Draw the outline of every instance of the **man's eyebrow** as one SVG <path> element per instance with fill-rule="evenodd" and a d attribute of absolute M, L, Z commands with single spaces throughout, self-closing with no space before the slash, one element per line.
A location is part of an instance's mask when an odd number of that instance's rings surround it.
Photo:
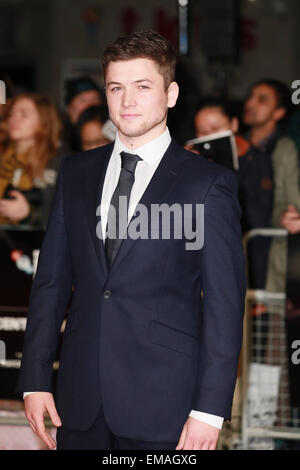
<path fill-rule="evenodd" d="M 132 83 L 139 83 L 146 82 L 153 83 L 150 79 L 144 78 L 142 79 L 136 80 Z M 120 82 L 114 81 L 108 82 L 106 86 L 117 85 L 122 85 L 122 83 Z"/>
<path fill-rule="evenodd" d="M 152 83 L 153 82 L 149 79 L 145 78 L 146 79 L 140 79 L 135 81 L 134 83 L 148 82 Z"/>
<path fill-rule="evenodd" d="M 113 81 L 112 81 L 106 84 L 108 85 L 105 86 L 116 85 L 121 85 L 121 83 Z"/>

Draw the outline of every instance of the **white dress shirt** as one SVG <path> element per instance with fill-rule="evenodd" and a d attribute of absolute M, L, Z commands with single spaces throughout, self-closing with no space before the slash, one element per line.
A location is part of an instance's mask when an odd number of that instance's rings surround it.
<path fill-rule="evenodd" d="M 137 154 L 143 161 L 138 161 L 135 172 L 135 180 L 131 192 L 128 211 L 128 222 L 134 213 L 135 209 L 147 187 L 159 164 L 171 141 L 169 130 L 167 127 L 165 131 L 161 136 L 142 146 L 133 150 L 127 148 L 120 140 L 117 133 L 113 151 L 107 169 L 104 182 L 101 200 L 101 207 L 100 211 L 101 217 L 101 225 L 103 240 L 105 240 L 105 236 L 107 221 L 107 216 L 110 202 L 118 181 L 121 169 L 121 161 L 120 152 L 124 151 L 130 153 Z M 190 416 L 211 425 L 221 429 L 223 424 L 224 418 L 199 411 L 191 410 Z M 29 393 L 35 392 L 27 392 L 23 394 L 23 398 Z"/>

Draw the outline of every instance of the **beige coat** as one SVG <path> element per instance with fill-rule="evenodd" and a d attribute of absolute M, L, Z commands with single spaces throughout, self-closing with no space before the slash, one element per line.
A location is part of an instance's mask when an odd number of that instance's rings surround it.
<path fill-rule="evenodd" d="M 272 218 L 272 225 L 275 227 L 280 227 L 280 220 L 282 215 L 289 205 L 294 205 L 300 212 L 299 167 L 299 160 L 297 148 L 292 140 L 287 137 L 282 137 L 278 142 L 274 150 L 272 157 L 274 176 L 274 204 Z M 283 239 L 274 239 L 271 246 L 269 257 L 269 261 L 266 284 L 266 290 L 273 292 L 285 292 L 285 282 L 287 259 L 287 241 L 284 237 Z"/>

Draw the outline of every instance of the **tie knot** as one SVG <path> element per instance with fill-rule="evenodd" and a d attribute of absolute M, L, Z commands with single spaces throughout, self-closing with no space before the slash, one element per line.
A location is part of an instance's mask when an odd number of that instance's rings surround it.
<path fill-rule="evenodd" d="M 129 172 L 134 174 L 136 167 L 137 163 L 142 160 L 138 155 L 129 153 L 123 151 L 120 153 L 122 164 L 122 168 L 128 171 Z"/>

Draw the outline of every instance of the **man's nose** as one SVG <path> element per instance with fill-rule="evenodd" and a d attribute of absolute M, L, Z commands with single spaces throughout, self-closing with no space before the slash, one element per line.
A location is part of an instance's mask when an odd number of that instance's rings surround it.
<path fill-rule="evenodd" d="M 134 94 L 133 90 L 124 90 L 123 97 L 123 105 L 126 107 L 135 106 L 136 104 L 135 94 Z"/>

